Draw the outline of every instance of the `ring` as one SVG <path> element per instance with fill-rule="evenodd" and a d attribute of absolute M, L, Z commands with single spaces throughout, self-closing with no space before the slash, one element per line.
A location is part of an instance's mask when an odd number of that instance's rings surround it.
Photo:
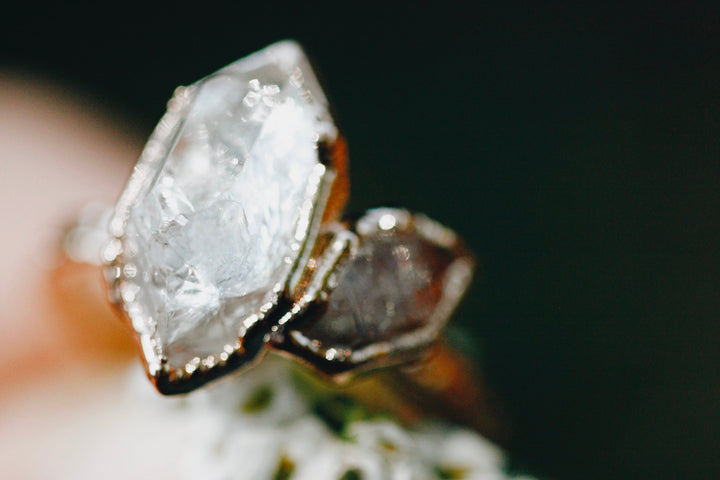
<path fill-rule="evenodd" d="M 229 65 L 191 85 L 176 89 L 166 112 L 149 139 L 108 221 L 108 236 L 101 254 L 111 300 L 132 328 L 148 378 L 163 395 L 186 393 L 229 373 L 253 364 L 270 350 L 299 361 L 341 384 L 360 374 L 393 366 L 414 365 L 435 350 L 444 327 L 468 286 L 474 265 L 473 256 L 453 231 L 422 215 L 398 208 L 375 208 L 356 218 L 341 218 L 348 193 L 346 144 L 330 116 L 328 102 L 300 45 L 284 40 Z M 457 404 L 450 409 L 462 410 L 479 395 L 474 381 L 455 373 L 465 364 L 444 354 L 440 376 L 415 382 Z M 407 378 L 413 378 L 412 368 L 407 368 Z"/>

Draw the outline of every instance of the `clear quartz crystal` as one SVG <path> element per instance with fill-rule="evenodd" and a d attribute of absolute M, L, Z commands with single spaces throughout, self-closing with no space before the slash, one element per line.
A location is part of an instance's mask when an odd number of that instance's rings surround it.
<path fill-rule="evenodd" d="M 262 305 L 272 300 L 273 290 L 285 283 L 297 251 L 296 231 L 319 164 L 317 143 L 321 138 L 332 139 L 336 134 L 326 107 L 326 101 L 300 48 L 292 42 L 282 42 L 241 60 L 198 82 L 193 88 L 191 104 L 171 136 L 172 143 L 129 209 L 123 238 L 124 252 L 121 266 L 127 274 L 119 290 L 137 332 L 152 336 L 172 366 L 179 367 L 194 358 L 220 353 L 225 345 L 234 345 L 242 333 L 243 321 L 260 312 Z"/>

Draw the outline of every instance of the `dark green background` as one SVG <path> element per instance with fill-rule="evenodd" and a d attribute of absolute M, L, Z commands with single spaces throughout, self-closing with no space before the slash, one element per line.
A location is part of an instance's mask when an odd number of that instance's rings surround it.
<path fill-rule="evenodd" d="M 720 388 L 720 258 L 718 251 L 720 223 L 720 9 L 696 3 L 579 7 L 556 4 L 543 7 L 427 7 L 389 2 L 358 7 L 246 2 L 151 9 L 112 1 L 115 10 L 29 4 L 0 15 L 2 63 L 44 74 L 81 90 L 89 105 L 109 107 L 124 115 L 133 131 L 148 135 L 176 84 L 186 84 L 279 38 L 300 39 L 316 62 L 350 146 L 352 183 L 351 211 L 388 203 L 415 208 L 459 230 L 482 260 L 479 276 L 457 319 L 482 341 L 486 372 L 515 419 L 516 434 L 510 451 L 532 470 L 558 479 L 643 478 L 720 478 Z"/>

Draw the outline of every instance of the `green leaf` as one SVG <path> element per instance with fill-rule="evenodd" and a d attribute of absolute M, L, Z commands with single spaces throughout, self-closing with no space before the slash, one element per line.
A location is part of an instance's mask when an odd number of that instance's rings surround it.
<path fill-rule="evenodd" d="M 253 392 L 246 400 L 241 407 L 242 412 L 250 414 L 258 413 L 267 409 L 272 402 L 274 395 L 273 389 L 267 385 L 262 385 Z"/>

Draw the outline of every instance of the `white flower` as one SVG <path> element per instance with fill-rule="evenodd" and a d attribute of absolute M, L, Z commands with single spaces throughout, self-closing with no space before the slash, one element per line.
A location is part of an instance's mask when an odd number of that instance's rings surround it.
<path fill-rule="evenodd" d="M 386 418 L 375 418 L 363 412 L 362 407 L 348 400 L 337 401 L 333 393 L 306 391 L 310 385 L 299 387 L 289 362 L 269 357 L 256 367 L 240 375 L 186 396 L 163 397 L 154 392 L 139 368 L 133 368 L 132 375 L 104 387 L 103 394 L 109 400 L 99 401 L 93 397 L 77 400 L 77 409 L 92 412 L 101 422 L 74 423 L 75 433 L 71 450 L 56 444 L 55 458 L 61 459 L 70 478 L 95 478 L 100 470 L 107 479 L 148 478 L 182 480 L 255 480 L 274 479 L 303 480 L 429 480 L 452 478 L 467 480 L 486 480 L 507 478 L 503 471 L 505 456 L 501 450 L 471 430 L 440 423 L 427 423 L 410 429 Z M 47 478 L 48 469 L 39 464 L 24 467 L 22 478 L 33 479 Z M 51 439 L 66 437 L 68 426 L 59 421 L 55 438 L 50 435 L 43 449 L 52 458 Z M 58 468 L 54 478 L 67 478 Z"/>

